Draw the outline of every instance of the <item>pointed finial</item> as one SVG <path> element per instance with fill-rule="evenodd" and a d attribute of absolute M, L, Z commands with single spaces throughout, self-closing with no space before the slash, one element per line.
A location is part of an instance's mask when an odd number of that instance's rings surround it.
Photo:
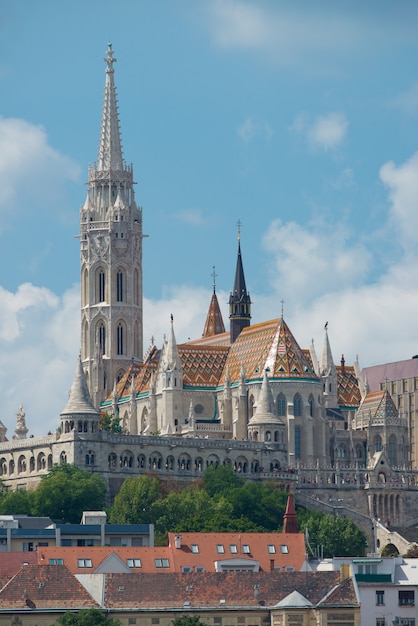
<path fill-rule="evenodd" d="M 107 53 L 107 57 L 103 59 L 107 64 L 106 72 L 109 73 L 113 73 L 113 64 L 118 60 L 113 58 L 114 51 L 113 51 L 111 43 L 108 43 Z"/>
<path fill-rule="evenodd" d="M 170 316 L 171 322 L 172 324 L 174 319 L 173 316 L 172 312 Z"/>
<path fill-rule="evenodd" d="M 213 285 L 212 283 L 213 288 L 213 292 L 215 295 L 216 289 L 216 277 L 218 276 L 215 271 L 215 266 L 213 266 L 213 270 L 211 275 L 213 279 Z"/>
<path fill-rule="evenodd" d="M 240 240 L 240 236 L 242 224 L 241 220 L 238 220 L 236 226 L 237 224 L 238 240 L 239 242 Z"/>
<path fill-rule="evenodd" d="M 327 332 L 328 326 L 328 322 L 327 320 L 324 326 L 324 328 Z"/>
<path fill-rule="evenodd" d="M 284 314 L 284 304 L 285 302 L 282 298 L 281 303 L 281 317 L 283 320 Z"/>

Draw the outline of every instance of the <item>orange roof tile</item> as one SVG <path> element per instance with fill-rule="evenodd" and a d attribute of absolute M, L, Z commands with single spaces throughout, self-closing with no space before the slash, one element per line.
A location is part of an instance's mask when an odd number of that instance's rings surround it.
<path fill-rule="evenodd" d="M 341 407 L 351 407 L 356 408 L 360 405 L 361 399 L 361 394 L 354 368 L 353 366 L 336 366 L 337 373 L 338 395 L 338 402 Z"/>

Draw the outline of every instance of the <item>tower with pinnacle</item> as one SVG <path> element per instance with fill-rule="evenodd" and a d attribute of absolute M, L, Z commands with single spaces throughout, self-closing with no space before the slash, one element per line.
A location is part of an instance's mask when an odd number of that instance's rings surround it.
<path fill-rule="evenodd" d="M 142 246 L 142 210 L 135 203 L 132 165 L 127 165 L 123 159 L 116 90 L 114 80 L 114 53 L 109 43 L 105 60 L 106 66 L 105 89 L 98 158 L 97 162 L 89 166 L 87 196 L 80 212 L 81 298 L 81 347 L 82 363 L 91 397 L 96 408 L 111 391 L 115 381 L 121 378 L 134 360 L 142 361 L 143 349 Z"/>
<path fill-rule="evenodd" d="M 234 285 L 233 290 L 230 295 L 229 302 L 230 318 L 230 342 L 233 344 L 243 329 L 251 324 L 251 303 L 250 294 L 247 292 L 243 267 L 240 242 L 240 232 L 241 222 L 238 222 L 238 251 Z"/>

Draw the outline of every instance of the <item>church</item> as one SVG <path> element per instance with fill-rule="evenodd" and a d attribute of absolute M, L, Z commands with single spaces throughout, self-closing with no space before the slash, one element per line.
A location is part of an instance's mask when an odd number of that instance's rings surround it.
<path fill-rule="evenodd" d="M 4 427 L 0 425 L 0 475 L 5 485 L 13 489 L 34 487 L 54 464 L 66 461 L 104 476 L 112 497 L 126 477 L 151 471 L 165 480 L 190 480 L 199 477 L 209 465 L 230 465 L 245 478 L 278 480 L 289 489 L 360 488 L 364 496 L 352 504 L 371 517 L 386 509 L 401 517 L 401 499 L 379 500 L 381 487 L 394 479 L 407 490 L 416 488 L 410 465 L 408 425 L 386 388 L 371 392 L 358 364 L 335 364 L 326 323 L 322 351 L 319 359 L 314 346 L 300 347 L 284 317 L 283 308 L 273 320 L 251 325 L 252 301 L 245 282 L 243 244 L 238 230 L 237 259 L 229 302 L 229 329 L 225 328 L 214 285 L 206 319 L 202 321 L 202 336 L 178 345 L 175 334 L 175 310 L 167 324 L 167 334 L 161 347 L 152 342 L 145 352 L 143 347 L 142 210 L 135 200 L 133 169 L 123 158 L 115 82 L 114 51 L 109 43 L 105 60 L 105 88 L 98 157 L 96 163 L 88 168 L 87 195 L 80 211 L 81 346 L 74 381 L 55 433 L 28 439 L 24 416 L 20 411 L 14 438 L 7 442 Z M 120 433 L 101 428 L 103 415 L 117 417 L 121 426 Z"/>

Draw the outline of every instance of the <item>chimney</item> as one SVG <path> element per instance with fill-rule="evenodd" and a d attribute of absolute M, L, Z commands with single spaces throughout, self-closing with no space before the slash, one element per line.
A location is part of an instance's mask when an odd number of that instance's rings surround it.
<path fill-rule="evenodd" d="M 181 549 L 182 544 L 181 543 L 181 535 L 175 535 L 174 540 L 175 544 L 175 548 L 177 549 Z"/>
<path fill-rule="evenodd" d="M 351 568 L 349 563 L 344 563 L 340 565 L 340 583 L 342 582 L 351 576 Z"/>

